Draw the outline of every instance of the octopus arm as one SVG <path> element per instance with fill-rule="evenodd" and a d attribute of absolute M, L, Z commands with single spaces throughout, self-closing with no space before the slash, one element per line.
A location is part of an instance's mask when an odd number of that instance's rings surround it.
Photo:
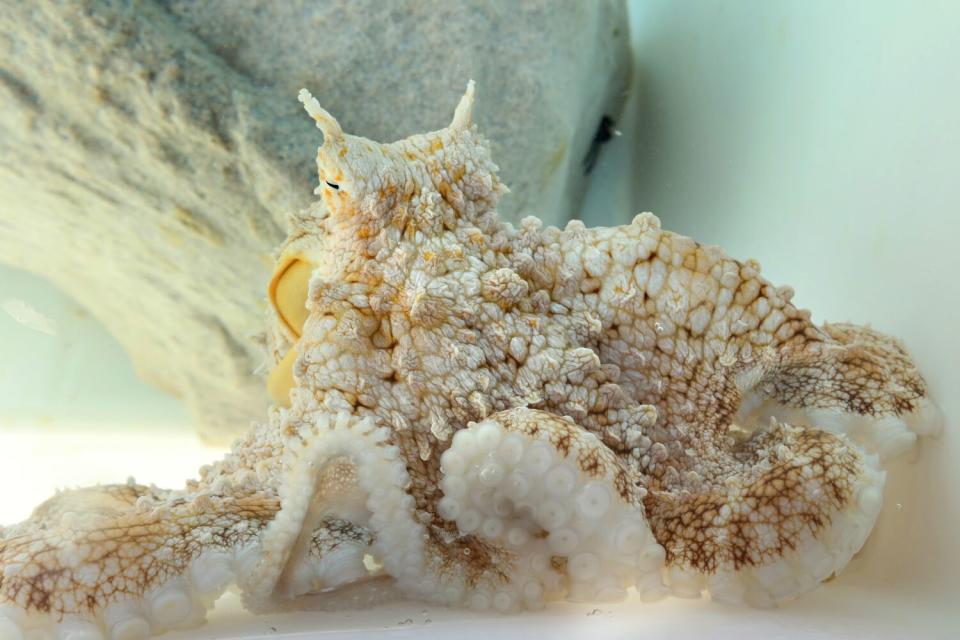
<path fill-rule="evenodd" d="M 570 420 L 543 411 L 521 408 L 501 412 L 458 432 L 441 460 L 443 497 L 438 504 L 438 515 L 455 524 L 460 537 L 476 537 L 503 550 L 502 555 L 513 559 L 499 566 L 499 578 L 474 585 L 467 604 L 480 609 L 491 607 L 503 611 L 542 606 L 543 600 L 561 597 L 582 601 L 606 601 L 624 598 L 628 587 L 635 586 L 647 600 L 665 595 L 659 575 L 665 551 L 652 537 L 640 499 L 643 492 L 632 481 L 618 457 L 592 434 Z"/>
<path fill-rule="evenodd" d="M 257 450 L 258 435 L 279 431 L 257 431 L 222 461 L 207 469 L 183 491 L 168 491 L 133 484 L 104 486 L 63 492 L 39 506 L 27 521 L 0 531 L 0 639 L 12 640 L 55 633 L 87 640 L 132 640 L 202 623 L 207 610 L 229 585 L 239 585 L 246 608 L 256 611 L 296 608 L 298 599 L 338 587 L 353 586 L 332 599 L 367 606 L 396 593 L 364 564 L 368 553 L 382 558 L 389 575 L 402 579 L 421 564 L 423 527 L 412 519 L 412 500 L 403 491 L 410 479 L 395 447 L 386 443 L 389 432 L 351 415 L 322 413 L 291 429 L 292 433 L 279 456 Z M 308 605 L 318 609 L 328 604 L 315 597 Z M 258 466 L 248 458 L 251 451 L 259 451 Z"/>
<path fill-rule="evenodd" d="M 822 329 L 829 339 L 807 343 L 801 348 L 784 348 L 776 358 L 768 359 L 759 366 L 751 388 L 744 390 L 744 397 L 736 420 L 740 425 L 764 424 L 772 417 L 796 424 L 810 426 L 849 436 L 852 442 L 883 459 L 893 457 L 911 448 L 919 435 L 936 435 L 943 427 L 942 413 L 930 400 L 925 381 L 909 355 L 897 340 L 869 328 L 848 324 L 828 324 Z"/>
<path fill-rule="evenodd" d="M 228 493 L 204 492 L 191 495 L 132 484 L 103 486 L 62 492 L 36 509 L 30 520 L 3 530 L 0 540 L 0 601 L 0 638 L 14 640 L 25 637 L 45 637 L 56 627 L 65 637 L 131 639 L 201 623 L 206 610 L 246 566 L 258 535 L 279 510 L 280 502 L 272 491 L 238 489 Z"/>
<path fill-rule="evenodd" d="M 667 564 L 666 580 L 675 596 L 698 597 L 707 590 L 714 600 L 732 603 L 746 602 L 763 607 L 801 594 L 842 569 L 863 544 L 879 513 L 885 476 L 878 468 L 878 456 L 865 454 L 846 437 L 813 428 L 802 428 L 772 421 L 767 427 L 754 432 L 750 438 L 701 466 L 702 488 L 694 491 L 651 491 L 645 501 L 656 538 L 666 548 Z M 708 469 L 717 470 L 711 478 Z"/>

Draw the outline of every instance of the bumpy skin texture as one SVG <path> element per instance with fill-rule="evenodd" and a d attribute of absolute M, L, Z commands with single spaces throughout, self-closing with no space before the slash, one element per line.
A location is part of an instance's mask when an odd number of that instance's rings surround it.
<path fill-rule="evenodd" d="M 278 400 L 268 420 L 179 492 L 129 485 L 62 493 L 38 508 L 30 520 L 2 531 L 0 543 L 0 638 L 79 629 L 91 637 L 132 638 L 196 623 L 226 585 L 236 582 L 252 610 L 341 601 L 363 606 L 398 592 L 436 602 L 505 611 L 539 607 L 550 599 L 604 600 L 620 598 L 633 586 L 648 600 L 670 593 L 765 605 L 796 596 L 841 569 L 862 545 L 879 511 L 884 477 L 879 460 L 902 451 L 939 422 L 923 380 L 901 346 L 887 336 L 853 325 L 816 326 L 789 301 L 793 291 L 766 283 L 754 261 L 737 262 L 713 247 L 664 231 L 650 213 L 618 228 L 545 228 L 529 217 L 516 229 L 497 220 L 496 201 L 504 191 L 484 140 L 471 124 L 472 84 L 447 129 L 385 145 L 345 134 L 307 93 L 300 96 L 325 136 L 318 154 L 321 202 L 294 217 L 270 294 L 277 309 L 266 338 L 279 373 L 270 381 Z"/>

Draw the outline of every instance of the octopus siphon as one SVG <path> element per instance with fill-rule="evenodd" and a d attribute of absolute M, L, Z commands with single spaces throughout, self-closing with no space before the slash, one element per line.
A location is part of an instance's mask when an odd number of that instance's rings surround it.
<path fill-rule="evenodd" d="M 60 491 L 21 523 L 0 529 L 0 639 L 132 640 L 199 624 L 224 589 L 235 587 L 249 611 L 372 606 L 398 594 L 432 603 L 508 612 L 540 608 L 553 600 L 614 601 L 635 590 L 644 601 L 672 595 L 765 607 L 796 597 L 842 570 L 864 543 L 880 511 L 885 477 L 880 464 L 940 428 L 942 418 L 911 358 L 898 341 L 863 326 L 812 323 L 810 313 L 791 304 L 793 290 L 766 282 L 756 262 L 731 260 L 721 250 L 669 232 L 649 212 L 615 228 L 586 228 L 578 220 L 554 229 L 529 216 L 516 226 L 498 220 L 497 201 L 507 190 L 473 120 L 474 86 L 471 81 L 447 128 L 384 145 L 346 133 L 305 89 L 299 96 L 324 137 L 317 155 L 320 201 L 292 217 L 269 289 L 270 317 L 264 339 L 273 368 L 267 384 L 274 400 L 268 418 L 178 491 L 133 483 Z"/>

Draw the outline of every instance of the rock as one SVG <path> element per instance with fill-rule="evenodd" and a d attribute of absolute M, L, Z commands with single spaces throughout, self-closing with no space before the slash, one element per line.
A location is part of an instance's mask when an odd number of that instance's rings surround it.
<path fill-rule="evenodd" d="M 629 77 L 628 36 L 623 2 L 437 2 L 210 0 L 206 2 L 94 0 L 66 2 L 11 3 L 0 16 L 0 260 L 41 275 L 84 304 L 124 346 L 142 376 L 186 401 L 205 440 L 221 443 L 262 417 L 267 400 L 260 368 L 265 357 L 252 336 L 261 329 L 265 289 L 272 267 L 271 249 L 283 238 L 286 215 L 309 204 L 316 181 L 313 159 L 320 137 L 296 100 L 297 90 L 307 86 L 349 131 L 381 140 L 445 125 L 469 77 L 478 80 L 477 122 L 492 142 L 502 177 L 512 190 L 501 209 L 514 218 L 532 214 L 558 224 L 575 211 L 585 182 L 583 162 L 602 116 L 618 114 Z"/>
<path fill-rule="evenodd" d="M 470 76 L 478 82 L 477 124 L 493 143 L 493 153 L 513 194 L 503 201 L 501 213 L 514 218 L 534 214 L 549 222 L 564 222 L 577 212 L 584 183 L 583 162 L 603 115 L 618 115 L 629 81 L 629 58 L 626 10 L 622 1 L 533 0 L 528 2 L 475 0 L 465 2 L 354 0 L 323 1 L 311 0 L 206 0 L 160 0 L 181 26 L 198 36 L 235 70 L 262 86 L 271 86 L 280 100 L 306 86 L 347 130 L 377 140 L 397 139 L 445 126 Z M 291 151 L 313 161 L 313 147 L 299 138 Z"/>

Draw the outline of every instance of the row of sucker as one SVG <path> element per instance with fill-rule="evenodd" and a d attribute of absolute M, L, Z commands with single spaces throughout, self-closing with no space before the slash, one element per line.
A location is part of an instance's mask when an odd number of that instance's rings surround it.
<path fill-rule="evenodd" d="M 659 574 L 664 561 L 664 549 L 654 540 L 641 508 L 623 499 L 615 486 L 613 468 L 600 475 L 587 474 L 578 463 L 583 447 L 604 447 L 595 436 L 583 432 L 579 438 L 581 447 L 572 446 L 565 455 L 549 441 L 547 427 L 538 436 L 511 430 L 494 420 L 484 420 L 456 433 L 451 446 L 441 457 L 443 499 L 437 504 L 440 517 L 456 523 L 461 535 L 473 535 L 511 551 L 518 559 L 507 584 L 489 588 L 478 587 L 467 601 L 472 608 L 504 611 L 541 607 L 544 601 L 561 597 L 576 601 L 614 601 L 624 599 L 628 588 L 635 585 L 645 599 L 652 600 L 666 594 Z M 567 424 L 553 415 L 550 422 Z"/>

